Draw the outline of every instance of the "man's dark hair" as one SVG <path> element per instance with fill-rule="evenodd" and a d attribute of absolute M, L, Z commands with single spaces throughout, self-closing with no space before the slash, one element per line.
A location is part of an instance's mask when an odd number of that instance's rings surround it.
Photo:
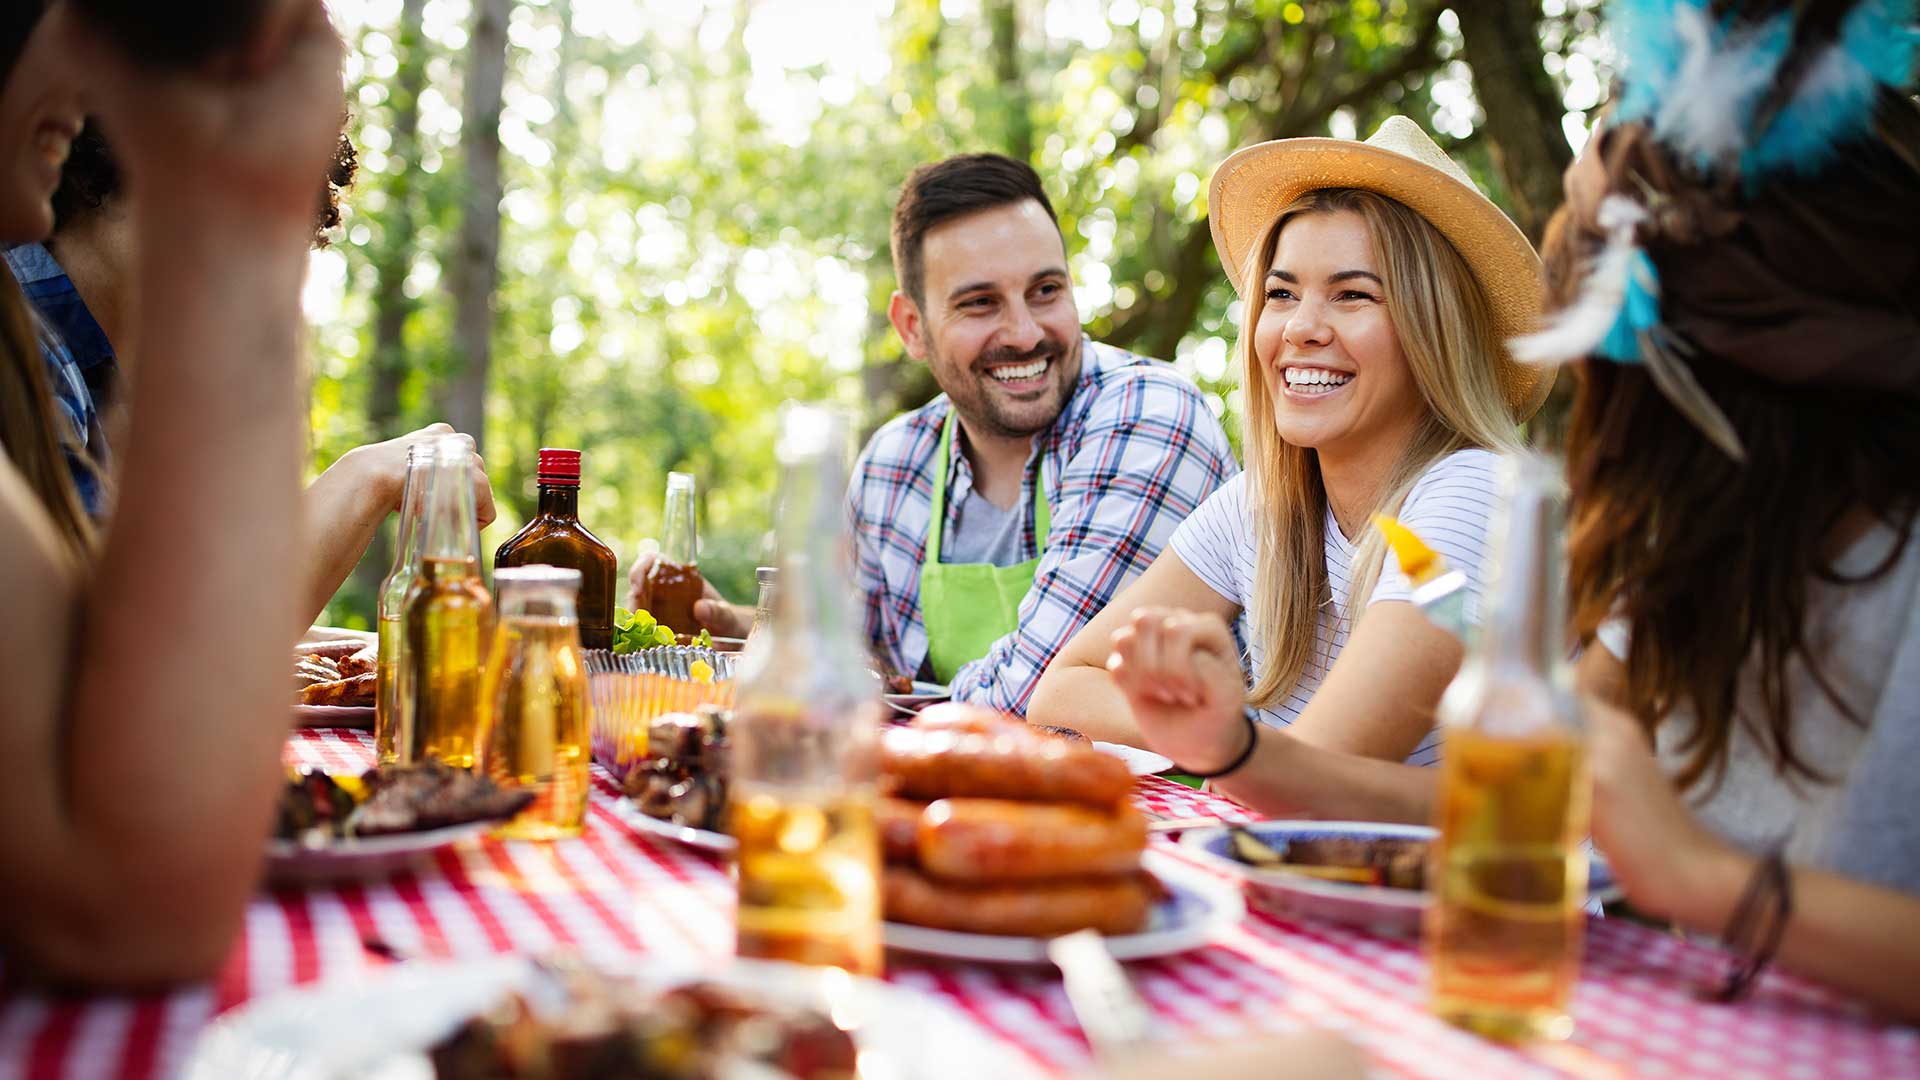
<path fill-rule="evenodd" d="M 918 305 L 925 306 L 923 240 L 930 230 L 948 221 L 972 213 L 1031 200 L 1039 204 L 1058 228 L 1058 219 L 1036 173 L 1028 164 L 993 152 L 958 155 L 916 168 L 907 178 L 893 213 L 890 246 L 899 287 Z"/>
<path fill-rule="evenodd" d="M 252 37 L 267 4 L 262 0 L 197 0 L 193 4 L 156 3 L 151 0 L 76 0 L 76 7 L 94 25 L 130 56 L 146 64 L 175 68 L 195 66 L 221 54 L 240 49 Z"/>
<path fill-rule="evenodd" d="M 121 192 L 124 176 L 97 124 L 90 117 L 79 137 L 75 139 L 62 171 L 60 184 L 52 199 L 56 234 L 70 224 L 100 210 Z M 340 196 L 354 181 L 357 171 L 357 154 L 354 146 L 343 130 L 318 198 L 313 244 L 324 248 L 328 242 L 327 233 L 341 223 Z"/>

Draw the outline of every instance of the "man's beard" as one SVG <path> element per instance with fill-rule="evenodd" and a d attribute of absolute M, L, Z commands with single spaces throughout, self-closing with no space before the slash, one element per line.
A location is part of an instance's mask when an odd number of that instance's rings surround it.
<path fill-rule="evenodd" d="M 1020 351 L 1005 347 L 983 351 L 964 369 L 942 378 L 942 368 L 952 367 L 944 361 L 934 367 L 936 379 L 965 419 L 989 434 L 1001 437 L 1029 437 L 1051 427 L 1063 409 L 1079 371 L 1066 371 L 1067 365 L 1077 357 L 1077 350 L 1049 336 L 1030 350 Z M 994 379 L 986 369 L 1042 360 L 1050 362 L 1045 374 L 1049 384 L 1039 399 L 1020 403 L 1008 403 L 993 391 Z"/>

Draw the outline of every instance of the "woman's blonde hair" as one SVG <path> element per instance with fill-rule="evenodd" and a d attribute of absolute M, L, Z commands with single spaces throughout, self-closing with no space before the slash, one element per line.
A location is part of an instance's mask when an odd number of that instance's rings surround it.
<path fill-rule="evenodd" d="M 1285 443 L 1274 426 L 1275 405 L 1255 354 L 1254 339 L 1264 305 L 1264 284 L 1282 231 L 1293 219 L 1310 214 L 1352 212 L 1365 222 L 1388 300 L 1387 314 L 1427 412 L 1367 512 L 1396 514 L 1415 483 L 1431 464 L 1450 453 L 1471 447 L 1505 453 L 1521 446 L 1515 416 L 1506 402 L 1495 368 L 1505 353 L 1486 294 L 1461 255 L 1431 223 L 1403 204 L 1376 192 L 1345 188 L 1308 191 L 1283 209 L 1252 251 L 1241 276 L 1246 285 L 1238 348 L 1248 420 L 1245 437 L 1250 514 L 1259 547 L 1250 631 L 1264 644 L 1264 662 L 1248 698 L 1256 707 L 1276 707 L 1315 664 L 1320 612 L 1333 604 L 1325 561 L 1325 532 L 1328 502 L 1314 450 Z M 1357 547 L 1348 594 L 1348 609 L 1364 604 L 1377 581 L 1387 549 L 1382 536 L 1369 526 Z M 1335 619 L 1350 619 L 1352 610 L 1332 612 Z"/>
<path fill-rule="evenodd" d="M 72 478 L 69 455 L 91 462 L 67 434 L 68 424 L 52 394 L 47 364 L 41 350 L 33 314 L 14 277 L 0 267 L 0 451 L 33 490 L 76 565 L 88 563 L 96 533 Z"/>

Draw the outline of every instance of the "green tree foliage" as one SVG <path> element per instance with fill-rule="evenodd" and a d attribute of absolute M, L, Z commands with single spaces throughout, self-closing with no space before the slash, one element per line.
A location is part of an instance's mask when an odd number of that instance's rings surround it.
<path fill-rule="evenodd" d="M 914 165 L 959 151 L 988 149 L 1025 155 L 1042 174 L 1062 219 L 1084 321 L 1093 335 L 1172 362 L 1199 381 L 1235 429 L 1230 352 L 1236 309 L 1206 231 L 1206 185 L 1216 164 L 1240 144 L 1293 135 L 1366 135 L 1389 113 L 1402 112 L 1443 134 L 1497 198 L 1504 198 L 1484 145 L 1456 19 L 1435 0 L 902 0 L 823 5 L 781 0 L 520 0 L 512 6 L 501 140 L 505 191 L 484 441 L 502 517 L 482 538 L 488 553 L 532 512 L 535 451 L 544 444 L 584 450 L 583 519 L 628 561 L 658 527 L 668 470 L 692 471 L 701 481 L 702 568 L 732 597 L 747 599 L 770 519 L 775 408 L 788 397 L 840 402 L 873 426 L 937 392 L 923 368 L 905 356 L 887 324 L 889 214 L 901 180 Z M 352 129 L 364 159 L 341 242 L 316 261 L 313 436 L 317 466 L 355 445 L 441 420 L 459 371 L 448 282 L 464 199 L 460 101 L 473 10 L 462 0 L 368 0 L 348 13 Z M 1566 92 L 1569 62 L 1592 38 L 1582 7 L 1548 0 L 1549 69 Z M 333 622 L 364 623 L 391 550 L 379 546 L 328 610 Z"/>

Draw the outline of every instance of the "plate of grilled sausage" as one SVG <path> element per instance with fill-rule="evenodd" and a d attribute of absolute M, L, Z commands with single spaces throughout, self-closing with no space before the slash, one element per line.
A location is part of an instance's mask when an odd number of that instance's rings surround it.
<path fill-rule="evenodd" d="M 885 732 L 881 753 L 884 796 L 880 809 L 886 944 L 901 951 L 986 962 L 1047 964 L 1047 939 L 1085 929 L 1099 930 L 1116 958 L 1132 959 L 1169 955 L 1202 945 L 1245 912 L 1237 888 L 1168 857 L 1147 853 L 1147 819 L 1129 801 L 1135 778 L 1127 763 L 1079 739 L 1062 738 L 985 709 L 957 704 L 931 706 L 913 725 Z"/>
<path fill-rule="evenodd" d="M 366 726 L 373 720 L 377 681 L 377 662 L 375 646 L 358 639 L 302 642 L 295 647 L 293 675 L 295 716 L 301 722 L 316 726 Z"/>

